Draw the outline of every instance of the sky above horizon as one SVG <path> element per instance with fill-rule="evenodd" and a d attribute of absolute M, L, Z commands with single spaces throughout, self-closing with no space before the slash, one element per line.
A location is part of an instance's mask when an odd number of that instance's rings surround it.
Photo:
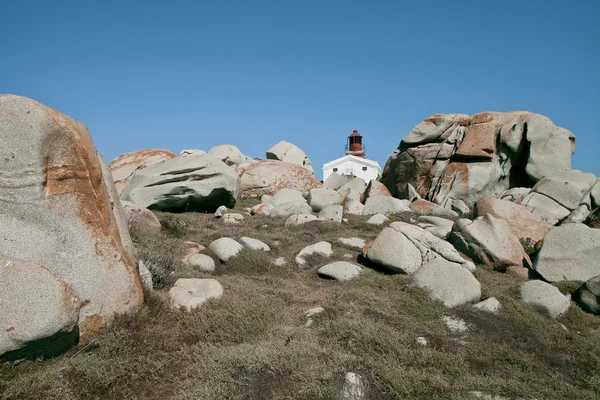
<path fill-rule="evenodd" d="M 294 143 L 307 153 L 320 179 L 322 164 L 343 155 L 346 138 L 356 128 L 364 137 L 368 157 L 383 165 L 412 127 L 431 114 L 526 110 L 542 114 L 577 135 L 577 148 L 572 167 L 600 175 L 600 132 L 594 116 L 600 113 L 600 1 L 515 0 L 495 1 L 431 1 L 409 2 L 388 0 L 354 1 L 176 1 L 16 1 L 0 0 L 0 92 L 28 96 L 86 124 L 98 149 L 108 162 L 124 153 L 148 148 L 208 150 L 218 144 L 234 144 L 247 156 L 265 158 L 265 151 L 282 139 Z"/>

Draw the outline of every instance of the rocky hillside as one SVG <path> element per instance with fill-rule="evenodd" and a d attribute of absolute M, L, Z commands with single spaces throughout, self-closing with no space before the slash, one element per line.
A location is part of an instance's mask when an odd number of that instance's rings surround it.
<path fill-rule="evenodd" d="M 592 174 L 572 170 L 570 160 L 575 148 L 575 136 L 542 116 L 526 112 L 467 115 L 436 115 L 417 125 L 401 142 L 395 155 L 388 160 L 381 182 L 351 179 L 335 174 L 322 184 L 314 175 L 307 155 L 291 143 L 279 142 L 265 152 L 266 160 L 252 159 L 230 144 L 207 150 L 186 149 L 177 155 L 164 150 L 142 150 L 120 156 L 107 166 L 98 154 L 84 125 L 29 99 L 4 94 L 0 99 L 0 377 L 0 399 L 515 399 L 598 398 L 600 362 L 600 180 Z"/>

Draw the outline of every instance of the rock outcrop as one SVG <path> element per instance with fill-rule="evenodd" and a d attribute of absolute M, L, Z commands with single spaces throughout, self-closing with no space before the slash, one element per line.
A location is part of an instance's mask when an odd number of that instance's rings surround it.
<path fill-rule="evenodd" d="M 571 156 L 574 152 L 575 136 L 567 130 L 558 127 L 549 119 L 541 115 L 528 112 L 484 112 L 470 117 L 463 114 L 437 114 L 416 125 L 400 143 L 397 154 L 389 159 L 384 169 L 382 180 L 395 198 L 408 198 L 408 184 L 413 185 L 419 195 L 425 199 L 449 208 L 465 205 L 471 207 L 483 196 L 499 197 L 506 190 L 513 187 L 531 187 L 545 177 L 571 171 Z"/>
<path fill-rule="evenodd" d="M 133 176 L 136 170 L 142 169 L 166 160 L 176 157 L 176 155 L 170 151 L 159 149 L 149 149 L 145 150 L 141 150 L 124 154 L 113 160 L 109 165 L 116 188 L 119 194 L 124 190 Z"/>
<path fill-rule="evenodd" d="M 238 170 L 241 174 L 241 194 L 242 198 L 253 197 L 260 197 L 266 194 L 271 195 L 284 188 L 298 190 L 306 197 L 311 189 L 323 187 L 322 183 L 316 178 L 314 174 L 305 168 L 297 165 L 275 160 L 264 160 L 256 163 L 246 168 Z"/>
<path fill-rule="evenodd" d="M 301 166 L 313 173 L 312 163 L 306 154 L 300 148 L 293 144 L 285 141 L 281 141 L 266 151 L 266 159 L 277 160 Z"/>
<path fill-rule="evenodd" d="M 220 160 L 227 165 L 233 168 L 243 167 L 248 166 L 257 161 L 245 155 L 236 147 L 228 144 L 215 146 L 206 153 Z"/>
<path fill-rule="evenodd" d="M 152 210 L 179 212 L 187 211 L 214 212 L 218 207 L 223 205 L 229 208 L 233 208 L 239 193 L 240 180 L 235 171 L 224 164 L 218 159 L 208 154 L 202 155 L 177 157 L 137 171 L 122 194 L 121 199 Z"/>
<path fill-rule="evenodd" d="M 115 315 L 134 312 L 142 305 L 143 297 L 137 271 L 137 262 L 129 236 L 126 217 L 116 196 L 116 190 L 104 162 L 98 154 L 85 126 L 69 117 L 30 99 L 11 95 L 0 95 L 0 212 L 0 254 L 8 260 L 19 260 L 20 265 L 36 265 L 40 267 L 23 267 L 18 274 L 31 274 L 28 285 L 41 285 L 46 282 L 56 305 L 59 284 L 68 288 L 61 289 L 66 298 L 79 298 L 77 321 L 80 339 L 85 340 L 97 335 L 101 329 L 111 323 Z M 30 303 L 31 308 L 14 310 L 9 307 L 0 307 L 0 321 L 4 321 L 15 312 L 22 313 L 31 325 L 18 327 L 36 332 L 41 321 L 35 321 L 35 315 L 44 311 L 36 307 L 51 307 L 50 304 Z M 48 320 L 49 326 L 67 326 L 60 322 Z M 20 283 L 3 281 L 4 286 Z M 48 313 L 49 320 L 57 315 Z M 45 276 L 36 281 L 35 275 Z"/>

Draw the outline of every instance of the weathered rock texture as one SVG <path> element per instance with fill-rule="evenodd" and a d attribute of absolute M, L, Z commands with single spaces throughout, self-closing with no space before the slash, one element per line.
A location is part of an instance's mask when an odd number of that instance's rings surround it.
<path fill-rule="evenodd" d="M 401 141 L 398 154 L 389 159 L 384 169 L 382 179 L 394 197 L 407 198 L 408 184 L 412 184 L 420 196 L 437 204 L 450 207 L 461 202 L 471 207 L 480 197 L 487 196 L 497 197 L 510 187 L 531 187 L 544 177 L 571 170 L 571 156 L 574 152 L 575 136 L 567 130 L 557 127 L 549 118 L 529 112 L 484 112 L 470 117 L 463 114 L 436 114 L 420 123 Z"/>
<path fill-rule="evenodd" d="M 304 196 L 308 195 L 309 191 L 314 188 L 319 188 L 323 187 L 322 183 L 316 178 L 314 174 L 305 168 L 297 165 L 275 160 L 264 160 L 256 163 L 244 169 L 240 170 L 241 174 L 241 195 L 243 198 L 248 197 L 259 197 L 266 194 L 271 195 L 284 188 L 299 190 Z"/>
<path fill-rule="evenodd" d="M 265 152 L 267 159 L 277 160 L 301 166 L 313 173 L 312 163 L 306 154 L 300 148 L 293 144 L 285 141 L 281 141 Z"/>
<path fill-rule="evenodd" d="M 118 314 L 133 312 L 141 306 L 143 299 L 141 287 L 136 271 L 137 267 L 127 229 L 127 222 L 120 204 L 115 197 L 116 190 L 99 157 L 87 129 L 80 123 L 54 110 L 27 98 L 10 95 L 0 95 L 0 209 L 0 254 L 10 259 L 18 259 L 43 266 L 58 280 L 65 282 L 80 300 L 78 324 L 81 339 L 93 337 Z M 12 310 L 0 306 L 0 322 Z M 32 313 L 31 324 L 35 324 Z"/>
<path fill-rule="evenodd" d="M 156 149 L 148 149 L 127 153 L 122 155 L 113 160 L 109 165 L 116 188 L 119 194 L 123 191 L 128 184 L 136 170 L 145 168 L 151 165 L 176 157 L 176 155 L 168 150 Z"/>
<path fill-rule="evenodd" d="M 208 154 L 203 155 L 178 157 L 151 166 L 136 172 L 121 196 L 122 200 L 129 201 L 146 208 L 153 210 L 176 212 L 192 211 L 207 212 L 214 212 L 219 206 L 234 207 L 239 191 L 240 180 L 235 171 L 224 164 L 218 159 Z"/>
<path fill-rule="evenodd" d="M 76 343 L 78 339 L 78 324 L 80 309 L 80 299 L 67 283 L 59 279 L 43 266 L 19 260 L 0 257 L 0 317 L 0 360 L 16 360 L 22 358 L 35 358 L 39 356 L 53 356 Z"/>
<path fill-rule="evenodd" d="M 226 144 L 222 144 L 224 145 L 219 145 L 212 148 L 206 153 L 220 160 L 227 165 L 234 168 L 247 166 L 253 164 L 255 160 L 245 155 L 236 147 L 232 145 Z"/>

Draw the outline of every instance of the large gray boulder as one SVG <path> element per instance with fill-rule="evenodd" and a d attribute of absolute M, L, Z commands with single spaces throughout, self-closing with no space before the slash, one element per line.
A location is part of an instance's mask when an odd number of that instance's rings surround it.
<path fill-rule="evenodd" d="M 469 116 L 462 114 L 436 114 L 415 126 L 407 136 L 401 141 L 396 155 L 391 157 L 386 164 L 381 179 L 394 197 L 407 198 L 407 184 L 412 184 L 422 198 L 443 206 L 451 205 L 460 200 L 470 208 L 483 196 L 499 197 L 504 191 L 513 187 L 531 187 L 545 176 L 571 171 L 571 159 L 575 146 L 575 137 L 571 132 L 558 127 L 549 119 L 541 115 L 528 112 L 486 112 Z"/>
<path fill-rule="evenodd" d="M 534 269 L 546 280 L 550 282 L 569 281 L 586 281 L 600 274 L 600 229 L 593 229 L 583 224 L 568 224 L 552 228 L 545 238 L 541 249 L 534 263 Z"/>
<path fill-rule="evenodd" d="M 242 167 L 248 166 L 256 162 L 255 160 L 245 155 L 236 147 L 228 144 L 224 144 L 213 147 L 206 153 L 213 157 L 220 160 L 227 165 L 233 168 Z"/>
<path fill-rule="evenodd" d="M 461 220 L 454 225 L 450 238 L 450 242 L 460 251 L 475 261 L 485 264 L 498 270 L 503 271 L 512 266 L 530 266 L 532 263 L 519 240 L 512 232 L 507 222 L 501 219 L 498 219 L 489 214 L 478 218 L 471 223 L 466 223 Z"/>
<path fill-rule="evenodd" d="M 344 202 L 344 198 L 338 193 L 335 190 L 326 188 L 316 188 L 310 190 L 307 200 L 309 205 L 311 206 L 314 212 L 318 212 L 329 206 L 334 205 L 342 205 Z"/>
<path fill-rule="evenodd" d="M 535 310 L 552 318 L 558 318 L 567 312 L 570 306 L 570 302 L 569 298 L 561 293 L 559 289 L 545 282 L 538 280 L 534 280 L 523 283 L 520 288 L 521 300 L 525 305 L 533 308 Z"/>
<path fill-rule="evenodd" d="M 59 279 L 45 267 L 28 262 L 0 257 L 0 327 L 0 361 L 12 361 L 24 358 L 33 358 L 56 355 L 78 341 L 78 326 L 81 300 L 66 282 Z"/>
<path fill-rule="evenodd" d="M 481 285 L 471 272 L 456 263 L 450 262 L 442 258 L 437 258 L 426 263 L 414 273 L 412 277 L 415 284 L 420 287 L 427 290 L 433 298 L 444 303 L 445 306 L 450 308 L 469 303 L 479 302 L 481 296 Z"/>
<path fill-rule="evenodd" d="M 97 152 L 86 127 L 65 115 L 27 98 L 10 95 L 0 95 L 0 238 L 0 254 L 4 257 L 42 266 L 71 289 L 81 301 L 78 318 L 79 340 L 84 341 L 97 335 L 103 327 L 110 325 L 115 315 L 136 312 L 143 303 L 143 295 L 137 272 L 137 263 L 128 231 L 127 222 L 107 167 Z M 18 312 L 30 321 L 33 333 L 36 324 L 34 311 L 22 307 L 16 310 L 0 306 L 0 321 L 5 321 L 8 315 Z M 19 284 L 5 281 L 5 285 Z"/>
<path fill-rule="evenodd" d="M 122 155 L 113 160 L 109 165 L 110 170 L 117 190 L 119 194 L 124 190 L 133 176 L 136 170 L 142 169 L 154 164 L 176 157 L 176 155 L 170 151 L 161 149 L 148 149 L 127 153 Z"/>
<path fill-rule="evenodd" d="M 251 197 L 260 197 L 264 195 L 271 195 L 283 188 L 299 190 L 305 197 L 311 189 L 316 188 L 323 187 L 323 185 L 315 176 L 312 172 L 305 168 L 297 165 L 276 160 L 263 160 L 244 168 L 238 168 L 238 173 L 241 174 L 241 194 L 242 198 Z"/>
<path fill-rule="evenodd" d="M 356 178 L 351 179 L 337 190 L 345 199 L 351 192 L 355 192 L 359 194 L 363 194 L 365 192 L 367 184 L 363 179 L 359 177 L 354 177 Z"/>
<path fill-rule="evenodd" d="M 468 269 L 472 269 L 471 265 L 461 256 L 451 244 L 416 226 L 402 222 L 394 222 L 384 229 L 371 244 L 366 246 L 364 252 L 367 259 L 394 272 L 410 274 L 414 273 L 424 264 L 437 258 L 442 258 L 446 260 L 463 266 Z"/>
<path fill-rule="evenodd" d="M 318 215 L 320 219 L 328 220 L 334 222 L 341 223 L 343 218 L 343 205 L 330 205 L 321 210 Z"/>
<path fill-rule="evenodd" d="M 266 151 L 266 158 L 269 159 L 277 160 L 301 166 L 312 172 L 313 172 L 312 163 L 308 157 L 300 148 L 293 144 L 285 141 L 281 141 Z"/>
<path fill-rule="evenodd" d="M 234 207 L 239 194 L 240 180 L 235 171 L 224 164 L 218 159 L 208 154 L 203 155 L 178 157 L 155 164 L 141 170 L 137 170 L 130 182 L 121 195 L 122 200 L 129 201 L 143 207 L 153 210 L 176 212 L 214 212 L 219 206 Z"/>
<path fill-rule="evenodd" d="M 567 171 L 547 176 L 542 179 L 533 187 L 532 192 L 523 199 L 522 204 L 535 216 L 550 225 L 553 225 L 566 218 L 573 212 L 579 214 L 578 219 L 582 222 L 587 216 L 592 206 L 592 199 L 591 194 L 592 190 L 596 184 L 596 178 L 593 174 L 576 171 Z"/>
<path fill-rule="evenodd" d="M 417 225 L 441 239 L 446 240 L 452 229 L 454 222 L 455 221 L 444 218 L 432 216 L 419 216 L 417 219 Z"/>
<path fill-rule="evenodd" d="M 544 238 L 549 230 L 548 225 L 536 219 L 533 214 L 522 205 L 506 200 L 498 199 L 491 197 L 483 197 L 477 202 L 476 209 L 478 216 L 490 215 L 503 220 L 507 222 L 512 232 L 520 241 L 525 242 L 532 246 Z"/>
<path fill-rule="evenodd" d="M 347 183 L 348 183 L 348 179 L 342 176 L 336 172 L 333 172 L 324 182 L 324 187 L 335 190 L 337 190 L 343 186 Z"/>
<path fill-rule="evenodd" d="M 389 215 L 402 212 L 409 212 L 411 211 L 409 207 L 410 203 L 406 200 L 402 200 L 391 197 L 383 196 L 373 196 L 368 198 L 364 206 L 363 215 L 371 215 L 380 214 Z"/>

